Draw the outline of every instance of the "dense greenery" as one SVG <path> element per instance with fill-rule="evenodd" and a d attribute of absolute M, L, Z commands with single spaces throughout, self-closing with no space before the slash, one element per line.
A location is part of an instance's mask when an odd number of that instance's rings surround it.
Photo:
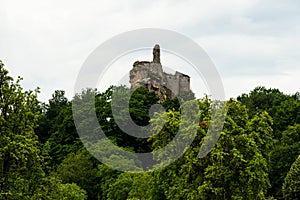
<path fill-rule="evenodd" d="M 253 115 L 258 112 L 267 111 L 274 121 L 272 127 L 274 135 L 274 146 L 269 155 L 270 162 L 269 167 L 270 171 L 269 174 L 271 185 L 267 194 L 277 197 L 282 195 L 282 186 L 285 178 L 292 164 L 296 159 L 300 153 L 300 93 L 296 93 L 292 95 L 288 95 L 284 94 L 277 89 L 267 89 L 264 87 L 257 87 L 248 94 L 244 94 L 237 98 L 241 102 L 246 105 L 249 111 L 249 115 Z"/>
<path fill-rule="evenodd" d="M 300 155 L 294 163 L 293 163 L 291 168 L 286 177 L 284 182 L 283 189 L 284 198 L 288 200 L 294 199 L 292 200 L 299 199 L 300 199 Z"/>
<path fill-rule="evenodd" d="M 64 184 L 55 174 L 46 174 L 46 159 L 52 160 L 44 156 L 42 145 L 34 131 L 37 127 L 38 123 L 42 118 L 41 108 L 37 98 L 38 88 L 34 91 L 24 91 L 20 85 L 21 77 L 14 82 L 13 78 L 9 76 L 2 62 L 0 62 L 0 142 L 1 146 L 0 153 L 0 199 L 76 199 L 84 199 L 86 196 L 86 192 L 74 183 L 68 183 Z"/>
<path fill-rule="evenodd" d="M 0 64 L 0 199 L 116 199 L 125 200 L 150 199 L 154 200 L 175 199 L 262 199 L 282 197 L 289 199 L 299 199 L 300 127 L 300 93 L 287 95 L 276 89 L 256 88 L 248 94 L 243 94 L 236 99 L 225 101 L 227 113 L 223 129 L 217 143 L 210 153 L 202 159 L 198 157 L 200 147 L 204 143 L 207 131 L 211 123 L 211 106 L 217 104 L 207 96 L 201 99 L 195 99 L 192 93 L 180 94 L 178 99 L 168 99 L 160 104 L 165 108 L 166 112 L 149 113 L 151 106 L 158 103 L 159 97 L 145 88 L 140 88 L 134 91 L 124 86 L 108 88 L 105 92 L 88 89 L 77 95 L 71 100 L 66 99 L 64 91 L 59 90 L 55 91 L 48 103 L 42 103 L 37 100 L 38 89 L 31 91 L 24 91 L 20 85 L 21 77 L 15 81 L 9 75 L 2 62 Z M 76 101 L 84 100 L 89 94 L 96 98 L 94 109 L 101 128 L 113 143 L 128 151 L 143 153 L 157 150 L 169 144 L 178 132 L 180 124 L 186 124 L 184 131 L 197 130 L 194 141 L 177 160 L 166 167 L 153 171 L 139 173 L 121 172 L 108 167 L 97 160 L 86 150 L 78 136 L 73 120 L 72 105 Z M 129 100 L 129 112 L 132 119 L 138 126 L 145 126 L 151 123 L 152 136 L 148 138 L 137 138 L 129 135 L 120 128 L 117 122 L 126 124 L 126 109 L 121 106 L 128 98 L 114 98 L 121 94 L 132 94 Z M 199 105 L 200 113 L 191 112 L 199 121 L 199 125 L 195 126 L 186 119 L 181 118 L 181 104 L 193 102 Z M 119 114 L 116 118 L 112 112 L 112 103 L 118 106 Z M 128 162 L 120 155 L 113 155 L 121 162 Z M 153 163 L 163 155 L 154 154 Z M 93 148 L 105 144 L 100 140 Z M 146 166 L 138 165 L 138 168 L 147 170 Z M 160 129 L 163 120 L 166 124 Z M 89 121 L 82 121 L 83 125 Z"/>

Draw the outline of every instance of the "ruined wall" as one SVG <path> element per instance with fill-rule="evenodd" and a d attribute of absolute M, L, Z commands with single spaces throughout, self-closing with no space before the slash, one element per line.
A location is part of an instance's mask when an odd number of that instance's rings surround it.
<path fill-rule="evenodd" d="M 177 76 L 179 81 L 179 91 L 189 91 L 190 89 L 190 77 L 186 75 L 179 72 L 176 72 L 175 76 Z"/>
<path fill-rule="evenodd" d="M 172 91 L 173 95 L 174 96 L 178 95 L 179 91 L 179 82 L 178 77 L 174 76 L 175 75 L 167 74 L 165 72 L 166 82 L 166 87 L 170 89 Z"/>
<path fill-rule="evenodd" d="M 147 87 L 150 91 L 154 91 L 163 101 L 166 97 L 173 98 L 181 92 L 190 90 L 190 76 L 186 75 L 176 71 L 175 75 L 164 73 L 160 61 L 160 50 L 159 45 L 155 45 L 153 49 L 153 61 L 149 62 L 150 61 L 137 61 L 133 64 L 133 68 L 130 72 L 130 83 L 132 88 L 143 87 Z"/>
<path fill-rule="evenodd" d="M 144 61 L 141 62 L 137 61 L 136 61 L 133 66 L 133 68 L 130 72 L 130 79 L 131 87 L 135 88 L 138 87 L 144 86 L 147 83 L 155 82 L 160 83 L 164 82 L 163 81 L 163 72 L 162 67 L 160 64 Z"/>

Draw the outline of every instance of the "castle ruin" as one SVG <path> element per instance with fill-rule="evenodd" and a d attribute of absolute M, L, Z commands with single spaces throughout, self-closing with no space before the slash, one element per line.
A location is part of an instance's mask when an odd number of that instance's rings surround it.
<path fill-rule="evenodd" d="M 190 91 L 190 77 L 184 74 L 177 71 L 174 75 L 163 72 L 162 66 L 160 62 L 160 48 L 158 44 L 156 44 L 153 49 L 153 61 L 137 61 L 133 63 L 133 68 L 130 72 L 130 83 L 132 88 L 142 87 L 146 87 L 150 91 L 154 91 L 159 97 L 161 102 L 162 101 L 168 98 L 174 98 L 179 94 L 185 91 Z"/>

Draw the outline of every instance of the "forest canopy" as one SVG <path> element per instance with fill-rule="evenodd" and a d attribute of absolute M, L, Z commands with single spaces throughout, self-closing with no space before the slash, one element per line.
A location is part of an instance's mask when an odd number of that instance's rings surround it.
<path fill-rule="evenodd" d="M 22 78 L 13 79 L 0 60 L 0 199 L 118 199 L 122 200 L 131 199 L 155 199 L 159 200 L 168 199 L 272 199 L 277 198 L 294 199 L 300 199 L 299 180 L 300 131 L 300 93 L 290 94 L 285 94 L 277 89 L 260 86 L 255 88 L 248 94 L 242 94 L 236 98 L 232 98 L 225 102 L 227 112 L 222 132 L 217 143 L 209 154 L 203 158 L 197 157 L 211 122 L 211 106 L 214 102 L 209 96 L 190 100 L 197 102 L 201 111 L 197 115 L 200 124 L 196 127 L 196 136 L 193 142 L 179 159 L 167 166 L 158 170 L 141 173 L 134 173 L 117 171 L 107 166 L 96 159 L 87 151 L 77 133 L 73 118 L 72 105 L 75 100 L 83 99 L 88 95 L 93 95 L 95 99 L 94 111 L 101 128 L 112 143 L 128 151 L 140 153 L 149 152 L 162 148 L 169 143 L 177 133 L 181 119 L 181 99 L 175 98 L 160 102 L 156 94 L 142 87 L 134 91 L 129 101 L 129 113 L 134 122 L 140 126 L 145 126 L 151 123 L 154 134 L 148 138 L 139 138 L 128 135 L 119 127 L 114 118 L 111 108 L 111 96 L 118 91 L 128 92 L 132 89 L 122 86 L 112 86 L 104 92 L 100 92 L 93 88 L 84 90 L 69 100 L 63 90 L 54 91 L 51 99 L 45 103 L 38 100 L 39 87 L 32 91 L 23 89 L 21 85 Z M 161 104 L 165 109 L 165 113 L 155 113 L 150 118 L 149 110 L 153 104 Z M 160 123 L 164 118 L 166 123 L 159 131 L 155 125 Z M 126 162 L 121 154 L 114 157 L 120 162 Z M 145 170 L 145 166 L 136 164 L 141 170 Z"/>

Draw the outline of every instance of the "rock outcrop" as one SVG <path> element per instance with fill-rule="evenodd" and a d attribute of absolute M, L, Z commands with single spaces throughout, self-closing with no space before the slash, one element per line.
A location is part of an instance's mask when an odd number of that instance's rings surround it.
<path fill-rule="evenodd" d="M 161 102 L 168 98 L 173 98 L 182 92 L 190 90 L 190 77 L 182 73 L 176 71 L 175 75 L 170 74 L 163 72 L 162 66 L 160 62 L 160 47 L 156 44 L 153 50 L 153 61 L 137 61 L 133 64 L 133 68 L 130 72 L 130 83 L 132 88 L 142 87 L 146 87 L 150 91 L 154 91 L 159 97 Z"/>

